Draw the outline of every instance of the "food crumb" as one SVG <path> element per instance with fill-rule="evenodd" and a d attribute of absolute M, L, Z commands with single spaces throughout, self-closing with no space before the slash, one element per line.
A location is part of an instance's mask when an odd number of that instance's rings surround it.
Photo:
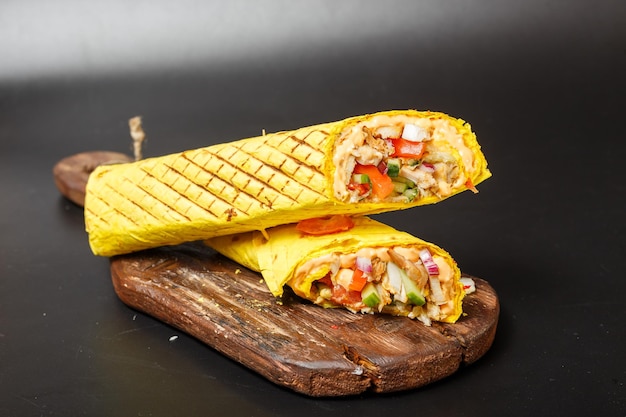
<path fill-rule="evenodd" d="M 363 375 L 364 371 L 363 367 L 359 366 L 357 366 L 353 372 L 352 373 L 352 374 L 357 375 Z"/>
<path fill-rule="evenodd" d="M 237 275 L 240 274 L 241 274 L 242 271 L 238 268 L 233 272 Z"/>
<path fill-rule="evenodd" d="M 169 338 L 169 342 L 172 342 L 178 339 L 178 336 L 176 335 L 174 335 Z"/>

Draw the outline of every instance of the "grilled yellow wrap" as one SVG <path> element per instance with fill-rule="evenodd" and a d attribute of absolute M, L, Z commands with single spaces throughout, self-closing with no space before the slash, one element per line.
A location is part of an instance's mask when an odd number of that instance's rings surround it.
<path fill-rule="evenodd" d="M 462 300 L 465 294 L 458 266 L 452 257 L 440 247 L 366 217 L 354 217 L 354 228 L 346 231 L 318 236 L 302 234 L 294 224 L 278 226 L 267 230 L 268 240 L 258 231 L 212 238 L 205 241 L 207 245 L 229 258 L 257 272 L 261 273 L 270 291 L 276 296 L 283 295 L 283 286 L 288 285 L 299 296 L 325 307 L 343 307 L 355 312 L 371 313 L 379 312 L 416 318 L 429 325 L 432 320 L 454 323 L 462 313 Z M 361 277 L 355 277 L 355 269 L 366 270 Z"/>
<path fill-rule="evenodd" d="M 259 230 L 308 218 L 334 214 L 356 215 L 377 213 L 437 202 L 476 185 L 490 176 L 485 158 L 468 123 L 441 113 L 410 111 L 382 112 L 294 130 L 270 134 L 125 164 L 100 166 L 90 175 L 85 195 L 85 221 L 91 248 L 96 255 L 111 256 L 161 246 L 254 230 Z M 382 189 L 374 177 L 354 174 L 359 166 L 376 167 L 385 174 L 386 188 Z M 390 178 L 394 180 L 392 189 L 388 187 Z"/>

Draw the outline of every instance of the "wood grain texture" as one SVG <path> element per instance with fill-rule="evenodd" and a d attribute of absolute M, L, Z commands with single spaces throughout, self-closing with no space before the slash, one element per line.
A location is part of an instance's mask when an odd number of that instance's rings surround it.
<path fill-rule="evenodd" d="M 464 365 L 475 362 L 489 349 L 495 336 L 499 312 L 499 303 L 496 293 L 486 281 L 474 277 L 477 291 L 464 299 L 464 316 L 455 324 L 434 323 L 430 328 L 417 321 L 399 317 L 355 314 L 341 309 L 324 309 L 301 300 L 288 291 L 280 301 L 273 297 L 259 275 L 242 267 L 198 243 L 166 247 L 111 258 L 112 281 L 117 294 L 124 303 L 165 322 L 197 338 L 218 351 L 280 385 L 309 396 L 344 396 L 370 391 L 381 393 L 417 388 L 451 375 Z"/>

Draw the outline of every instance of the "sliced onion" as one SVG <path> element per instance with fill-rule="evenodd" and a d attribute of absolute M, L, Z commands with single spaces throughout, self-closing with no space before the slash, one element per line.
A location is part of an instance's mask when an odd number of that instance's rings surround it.
<path fill-rule="evenodd" d="M 394 301 L 398 301 L 406 304 L 409 301 L 406 292 L 406 290 L 404 286 L 402 286 L 400 292 L 396 292 L 394 295 Z"/>
<path fill-rule="evenodd" d="M 360 256 L 356 258 L 356 268 L 364 272 L 365 273 L 371 273 L 373 269 L 371 259 L 367 257 L 364 257 Z"/>
<path fill-rule="evenodd" d="M 423 248 L 425 249 L 420 250 L 419 255 L 429 275 L 439 275 L 439 269 L 437 265 L 433 259 L 430 252 L 427 248 Z"/>
<path fill-rule="evenodd" d="M 402 138 L 406 140 L 416 142 L 420 142 L 424 140 L 428 137 L 428 132 L 421 127 L 410 123 L 404 125 L 402 134 Z"/>
<path fill-rule="evenodd" d="M 431 173 L 435 172 L 435 168 L 433 164 L 423 162 L 419 165 L 419 169 L 426 172 Z"/>
<path fill-rule="evenodd" d="M 429 281 L 431 292 L 431 300 L 438 304 L 442 304 L 446 303 L 439 279 L 433 276 L 429 277 Z"/>
<path fill-rule="evenodd" d="M 385 161 L 381 161 L 377 166 L 378 171 L 383 174 L 387 174 L 388 170 L 387 163 L 386 165 Z"/>
<path fill-rule="evenodd" d="M 396 264 L 392 262 L 387 262 L 387 273 L 389 280 L 389 285 L 394 289 L 396 294 L 400 293 L 402 289 L 402 281 L 400 269 Z"/>

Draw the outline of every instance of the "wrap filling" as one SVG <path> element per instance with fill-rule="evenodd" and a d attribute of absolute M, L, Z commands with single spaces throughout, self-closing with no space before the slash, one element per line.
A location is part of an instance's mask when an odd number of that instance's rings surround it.
<path fill-rule="evenodd" d="M 456 320 L 451 316 L 457 316 L 457 299 L 463 296 L 463 287 L 454 278 L 455 273 L 446 260 L 437 255 L 432 255 L 428 248 L 414 246 L 372 247 L 362 248 L 352 253 L 332 253 L 308 260 L 298 267 L 292 280 L 289 284 L 296 294 L 324 307 L 343 307 L 354 312 L 369 313 L 379 312 L 412 317 L 430 326 L 432 320 L 437 321 Z"/>
<path fill-rule="evenodd" d="M 474 152 L 467 146 L 461 133 L 448 120 L 435 117 L 414 117 L 398 114 L 396 115 L 379 115 L 357 123 L 343 131 L 336 145 L 333 160 L 336 169 L 334 179 L 334 195 L 339 201 L 358 202 L 410 202 L 417 198 L 434 198 L 441 199 L 449 196 L 458 188 L 464 186 L 476 191 L 469 177 L 475 170 Z"/>

